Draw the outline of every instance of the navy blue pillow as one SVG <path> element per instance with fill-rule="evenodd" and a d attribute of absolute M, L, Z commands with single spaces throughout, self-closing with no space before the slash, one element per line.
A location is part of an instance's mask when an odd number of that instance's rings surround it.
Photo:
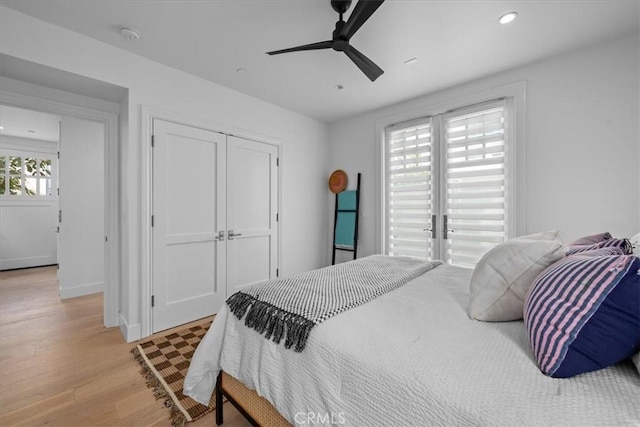
<path fill-rule="evenodd" d="M 560 260 L 541 273 L 533 283 L 525 300 L 525 324 L 534 354 L 543 373 L 553 377 L 564 378 L 604 368 L 628 358 L 640 349 L 640 258 L 631 255 L 593 257 L 576 254 Z"/>

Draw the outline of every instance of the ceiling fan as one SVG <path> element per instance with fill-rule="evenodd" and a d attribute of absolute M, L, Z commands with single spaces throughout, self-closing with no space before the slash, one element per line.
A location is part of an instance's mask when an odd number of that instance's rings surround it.
<path fill-rule="evenodd" d="M 344 52 L 355 64 L 372 82 L 385 72 L 368 58 L 350 44 L 350 39 L 357 31 L 371 16 L 385 0 L 359 0 L 346 23 L 343 19 L 343 15 L 349 8 L 352 2 L 351 0 L 331 0 L 331 6 L 339 15 L 339 19 L 336 23 L 331 40 L 324 41 L 275 51 L 267 52 L 268 55 L 275 55 L 285 53 L 310 50 L 331 49 L 340 52 Z"/>

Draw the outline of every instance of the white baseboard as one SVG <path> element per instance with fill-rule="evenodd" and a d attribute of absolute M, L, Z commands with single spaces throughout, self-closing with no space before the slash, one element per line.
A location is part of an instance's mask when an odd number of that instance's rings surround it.
<path fill-rule="evenodd" d="M 128 325 L 128 323 L 120 312 L 119 317 L 120 320 L 119 323 L 120 330 L 126 341 L 128 343 L 139 340 L 141 337 L 141 324 Z"/>
<path fill-rule="evenodd" d="M 53 265 L 57 264 L 56 258 L 49 255 L 46 256 L 28 257 L 23 258 L 7 259 L 0 260 L 0 270 L 18 269 Z"/>
<path fill-rule="evenodd" d="M 64 288 L 60 287 L 59 291 L 59 295 L 62 300 L 82 296 L 103 292 L 104 288 L 104 282 L 99 282 L 68 288 Z"/>

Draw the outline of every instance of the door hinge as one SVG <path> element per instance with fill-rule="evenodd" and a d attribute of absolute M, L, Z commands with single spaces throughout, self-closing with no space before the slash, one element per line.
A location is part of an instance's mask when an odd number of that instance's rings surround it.
<path fill-rule="evenodd" d="M 60 190 L 61 189 L 57 188 L 57 193 L 58 197 L 60 194 Z"/>
<path fill-rule="evenodd" d="M 279 158 L 276 158 L 276 166 L 279 167 Z"/>
<path fill-rule="evenodd" d="M 58 222 L 61 223 L 62 221 L 62 210 L 59 210 L 58 217 Z"/>
<path fill-rule="evenodd" d="M 279 277 L 279 269 L 276 269 L 276 277 Z"/>
<path fill-rule="evenodd" d="M 154 215 L 151 215 L 151 227 L 154 227 Z"/>
<path fill-rule="evenodd" d="M 154 147 L 155 145 L 155 135 L 151 135 L 151 147 Z"/>
<path fill-rule="evenodd" d="M 153 294 L 151 297 L 151 307 L 154 307 L 155 305 L 155 297 Z"/>
<path fill-rule="evenodd" d="M 279 222 L 279 213 L 276 213 L 276 222 Z"/>
<path fill-rule="evenodd" d="M 58 151 L 57 154 L 57 158 L 60 159 L 60 151 Z"/>
<path fill-rule="evenodd" d="M 108 236 L 105 236 L 105 242 L 108 242 Z"/>

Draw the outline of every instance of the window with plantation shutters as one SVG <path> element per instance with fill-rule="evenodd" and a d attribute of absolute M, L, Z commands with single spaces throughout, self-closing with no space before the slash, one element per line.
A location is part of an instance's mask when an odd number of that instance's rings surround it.
<path fill-rule="evenodd" d="M 510 219 L 507 200 L 509 193 L 505 184 L 508 158 L 507 105 L 505 99 L 389 126 L 385 130 L 385 190 L 386 194 L 385 223 L 385 241 L 387 254 L 416 256 L 429 259 L 441 259 L 452 265 L 472 268 L 486 251 L 506 239 Z"/>

